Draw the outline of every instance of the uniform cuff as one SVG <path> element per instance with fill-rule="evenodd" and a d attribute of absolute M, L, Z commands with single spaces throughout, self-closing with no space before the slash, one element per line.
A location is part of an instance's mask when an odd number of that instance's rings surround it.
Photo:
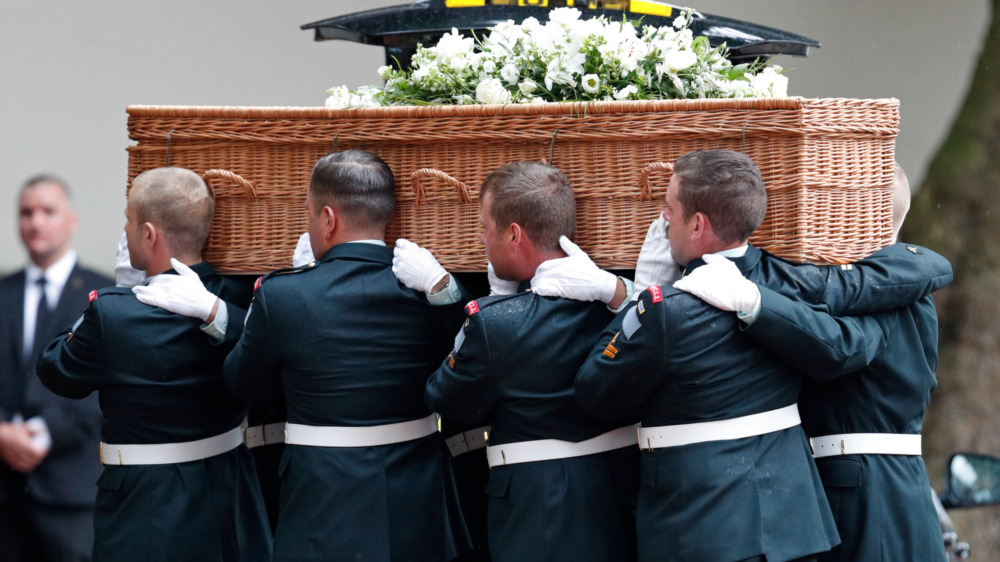
<path fill-rule="evenodd" d="M 449 273 L 445 287 L 440 291 L 436 293 L 427 295 L 427 300 L 431 305 L 438 306 L 453 304 L 461 300 L 461 291 L 455 279 Z"/>
<path fill-rule="evenodd" d="M 203 323 L 199 328 L 210 337 L 217 342 L 222 342 L 225 338 L 226 331 L 228 326 L 228 312 L 226 304 L 220 299 L 219 306 L 214 319 L 212 323 Z"/>

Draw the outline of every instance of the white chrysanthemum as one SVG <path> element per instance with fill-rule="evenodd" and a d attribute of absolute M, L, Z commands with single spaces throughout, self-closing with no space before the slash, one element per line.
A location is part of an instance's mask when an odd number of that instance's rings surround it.
<path fill-rule="evenodd" d="M 601 83 L 599 76 L 595 74 L 588 74 L 582 77 L 581 85 L 587 93 L 595 94 L 599 92 Z"/>
<path fill-rule="evenodd" d="M 519 90 L 523 95 L 528 96 L 537 90 L 538 86 L 534 81 L 530 79 L 526 79 L 518 85 Z"/>
<path fill-rule="evenodd" d="M 519 81 L 520 73 L 518 67 L 513 64 L 508 63 L 502 68 L 500 72 L 503 79 L 510 84 L 515 84 Z"/>
<path fill-rule="evenodd" d="M 502 104 L 509 103 L 511 99 L 511 94 L 503 85 L 499 79 L 494 78 L 478 84 L 476 90 L 476 100 L 485 104 Z"/>
<path fill-rule="evenodd" d="M 627 99 L 638 92 L 638 88 L 633 85 L 628 85 L 623 88 L 615 93 L 613 97 L 617 100 L 623 100 Z"/>

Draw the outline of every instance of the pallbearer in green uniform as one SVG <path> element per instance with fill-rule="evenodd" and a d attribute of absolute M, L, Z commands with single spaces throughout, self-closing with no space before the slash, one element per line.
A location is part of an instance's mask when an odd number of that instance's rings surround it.
<path fill-rule="evenodd" d="M 468 543 L 435 414 L 423 403 L 424 384 L 447 352 L 462 320 L 461 298 L 448 298 L 452 305 L 432 306 L 425 296 L 400 284 L 391 271 L 393 253 L 382 240 L 394 207 L 394 179 L 384 161 L 369 153 L 353 150 L 324 156 L 314 166 L 306 202 L 311 249 L 318 260 L 303 267 L 271 273 L 259 283 L 240 341 L 225 363 L 225 374 L 234 392 L 250 401 L 268 401 L 277 389 L 283 390 L 287 412 L 286 445 L 280 468 L 280 501 L 273 559 L 300 561 L 446 561 L 456 556 Z M 451 283 L 440 292 L 462 294 Z"/>
<path fill-rule="evenodd" d="M 719 270 L 696 290 L 724 309 L 741 291 L 750 290 L 750 300 L 758 301 L 757 312 L 741 317 L 747 326 L 743 333 L 801 371 L 820 380 L 806 381 L 799 402 L 802 424 L 810 440 L 842 542 L 823 560 L 847 561 L 941 561 L 946 557 L 925 466 L 922 460 L 920 434 L 925 409 L 936 383 L 938 321 L 932 296 L 926 296 L 912 304 L 868 318 L 835 319 L 824 312 L 743 280 L 737 272 Z M 839 347 L 831 344 L 858 327 L 884 342 L 862 370 L 853 371 L 857 365 L 830 351 Z M 897 237 L 909 205 L 910 190 L 902 170 L 897 165 L 894 207 L 894 230 Z M 929 251 L 914 245 L 898 245 L 915 265 L 924 262 Z M 926 268 L 929 275 L 940 274 L 936 269 Z M 823 382 L 846 371 L 846 376 Z"/>
<path fill-rule="evenodd" d="M 609 327 L 576 377 L 577 400 L 587 412 L 615 419 L 637 412 L 642 422 L 638 441 L 642 450 L 637 521 L 640 560 L 778 561 L 814 558 L 840 542 L 795 404 L 804 377 L 741 333 L 738 319 L 674 288 L 655 285 L 643 292 L 636 306 L 623 313 Z M 715 258 L 730 262 L 746 276 L 777 291 L 861 314 L 909 303 L 935 289 L 935 278 L 922 269 L 894 271 L 892 266 L 902 263 L 898 249 L 887 250 L 873 266 L 850 268 L 797 267 L 746 243 L 763 218 L 767 202 L 762 179 L 754 163 L 743 154 L 716 150 L 693 152 L 678 159 L 667 192 L 666 231 L 672 256 L 687 269 L 683 282 Z M 864 331 L 857 329 L 834 351 L 855 364 L 863 364 L 876 352 L 880 340 L 866 340 Z"/>
<path fill-rule="evenodd" d="M 229 317 L 239 322 L 246 310 L 219 302 L 214 296 L 184 303 L 189 318 L 139 302 L 130 288 L 106 288 L 92 294 L 90 305 L 75 326 L 49 344 L 38 363 L 38 376 L 49 389 L 68 398 L 82 398 L 97 390 L 104 417 L 101 454 L 105 468 L 100 478 L 95 517 L 94 560 L 148 561 L 173 560 L 265 561 L 271 558 L 271 537 L 250 453 L 244 445 L 240 426 L 247 408 L 229 393 L 221 368 L 231 344 L 213 345 L 202 330 L 212 333 L 224 328 Z M 126 233 L 132 265 L 152 276 L 138 291 L 155 288 L 163 279 L 204 285 L 229 302 L 240 302 L 240 288 L 217 275 L 201 258 L 215 206 L 203 181 L 195 173 L 174 167 L 148 171 L 134 179 L 126 210 Z"/>
<path fill-rule="evenodd" d="M 626 561 L 634 558 L 634 504 L 637 464 L 634 424 L 622 426 L 592 417 L 579 410 L 573 395 L 573 379 L 586 354 L 613 315 L 603 301 L 627 302 L 627 283 L 606 272 L 599 287 L 586 302 L 541 296 L 531 291 L 535 277 L 554 261 L 561 271 L 548 273 L 549 283 L 562 272 L 566 256 L 559 239 L 575 231 L 575 202 L 568 180 L 555 168 L 532 162 L 517 162 L 501 167 L 486 178 L 480 195 L 483 244 L 493 269 L 500 279 L 521 283 L 520 293 L 478 299 L 466 305 L 467 321 L 455 340 L 454 350 L 427 383 L 427 404 L 444 416 L 469 427 L 490 424 L 487 460 L 491 468 L 487 486 L 489 551 L 494 562 L 534 560 L 569 561 Z"/>

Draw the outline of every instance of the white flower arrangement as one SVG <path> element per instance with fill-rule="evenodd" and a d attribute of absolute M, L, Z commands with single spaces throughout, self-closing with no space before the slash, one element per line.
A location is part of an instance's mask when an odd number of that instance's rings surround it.
<path fill-rule="evenodd" d="M 352 92 L 343 86 L 328 90 L 327 107 L 339 108 L 387 105 L 462 104 L 492 104 L 611 100 L 757 97 L 787 97 L 787 80 L 780 67 L 761 64 L 733 65 L 726 57 L 726 45 L 713 48 L 706 37 L 694 37 L 689 28 L 693 16 L 687 11 L 674 20 L 672 27 L 643 26 L 640 31 L 629 21 L 610 21 L 602 17 L 581 21 L 579 9 L 556 8 L 545 25 L 530 17 L 518 25 L 511 20 L 498 24 L 481 41 L 463 36 L 455 29 L 442 37 L 435 47 L 419 47 L 412 59 L 412 70 L 398 70 L 385 65 L 377 71 L 386 82 L 383 88 L 364 87 Z"/>

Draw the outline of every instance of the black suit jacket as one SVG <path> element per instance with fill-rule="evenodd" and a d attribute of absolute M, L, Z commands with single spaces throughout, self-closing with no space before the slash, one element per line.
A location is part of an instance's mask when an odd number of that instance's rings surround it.
<path fill-rule="evenodd" d="M 41 415 L 45 420 L 52 438 L 52 449 L 40 465 L 26 475 L 28 493 L 33 499 L 46 504 L 71 507 L 91 506 L 94 502 L 97 490 L 95 483 L 101 472 L 98 447 L 102 417 L 96 395 L 80 402 L 57 396 L 43 387 L 34 373 L 35 357 L 26 362 L 22 357 L 25 270 L 21 270 L 0 280 L 0 372 L 0 420 L 9 421 L 14 413 L 20 412 L 25 419 Z M 42 343 L 46 342 L 78 319 L 88 304 L 88 296 L 91 291 L 114 284 L 112 279 L 76 264 L 63 290 Z M 0 460 L 0 493 L 5 499 L 11 480 L 11 468 Z"/>

